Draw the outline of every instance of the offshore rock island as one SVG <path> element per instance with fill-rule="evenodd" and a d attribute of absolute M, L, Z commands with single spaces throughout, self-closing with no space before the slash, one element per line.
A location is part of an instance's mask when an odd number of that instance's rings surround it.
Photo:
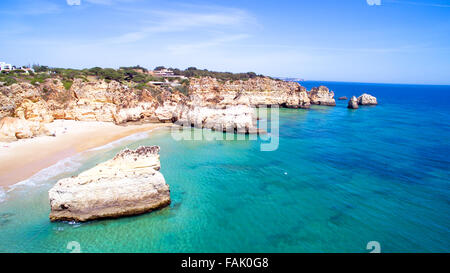
<path fill-rule="evenodd" d="M 112 159 L 98 165 L 93 168 L 82 173 L 75 177 L 60 180 L 49 192 L 51 210 L 50 217 L 51 221 L 61 220 L 82 222 L 102 218 L 112 218 L 140 214 L 164 207 L 170 204 L 170 189 L 160 171 L 159 146 L 141 147 L 134 151 L 127 149 L 119 153 Z"/>

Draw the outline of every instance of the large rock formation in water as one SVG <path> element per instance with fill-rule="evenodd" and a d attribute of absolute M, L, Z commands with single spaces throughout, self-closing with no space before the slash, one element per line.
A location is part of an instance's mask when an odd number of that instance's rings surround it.
<path fill-rule="evenodd" d="M 321 87 L 315 87 L 311 89 L 309 93 L 309 97 L 311 102 L 311 104 L 320 105 L 331 106 L 335 106 L 336 104 L 334 97 L 334 92 L 329 90 L 328 88 L 324 86 L 319 86 Z"/>
<path fill-rule="evenodd" d="M 364 93 L 357 99 L 359 105 L 378 105 L 376 97 L 372 96 L 368 94 Z"/>
<path fill-rule="evenodd" d="M 140 147 L 134 151 L 127 149 L 122 151 L 112 159 L 98 165 L 93 168 L 82 173 L 75 177 L 59 180 L 49 192 L 51 210 L 50 221 L 64 220 L 71 221 L 86 221 L 101 218 L 113 218 L 144 213 L 170 205 L 170 189 L 160 171 L 159 146 L 150 147 Z"/>
<path fill-rule="evenodd" d="M 310 100 L 305 88 L 294 82 L 287 82 L 263 77 L 253 78 L 248 80 L 224 81 L 208 77 L 191 79 L 188 100 L 175 110 L 175 119 L 178 124 L 186 125 L 222 131 L 244 133 L 257 133 L 256 120 L 254 109 L 256 107 L 277 105 L 282 107 L 297 108 L 310 108 Z"/>
<path fill-rule="evenodd" d="M 348 104 L 348 108 L 351 109 L 357 109 L 359 108 L 358 104 L 357 99 L 354 95 L 349 101 Z"/>

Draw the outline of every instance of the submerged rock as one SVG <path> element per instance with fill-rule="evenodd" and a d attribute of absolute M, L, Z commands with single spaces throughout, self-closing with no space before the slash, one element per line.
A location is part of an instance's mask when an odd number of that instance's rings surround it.
<path fill-rule="evenodd" d="M 49 193 L 51 212 L 49 217 L 51 221 L 86 221 L 101 218 L 114 218 L 144 213 L 170 205 L 170 189 L 160 171 L 159 149 L 158 145 L 148 147 L 140 147 L 136 150 L 125 149 L 110 160 L 100 164 L 91 169 L 84 172 L 75 177 L 59 180 Z"/>
<path fill-rule="evenodd" d="M 351 109 L 357 109 L 359 108 L 357 99 L 354 95 L 349 101 L 348 104 L 348 108 Z"/>
<path fill-rule="evenodd" d="M 368 94 L 365 93 L 359 97 L 358 98 L 358 104 L 361 105 L 378 105 L 376 97 L 372 96 Z"/>

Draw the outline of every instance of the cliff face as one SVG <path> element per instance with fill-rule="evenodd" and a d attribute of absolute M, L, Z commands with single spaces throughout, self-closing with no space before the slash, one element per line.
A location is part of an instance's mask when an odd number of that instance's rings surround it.
<path fill-rule="evenodd" d="M 2 106 L 0 113 L 0 118 L 7 116 L 11 116 L 44 122 L 50 122 L 54 119 L 64 119 L 88 121 L 98 121 L 122 123 L 128 121 L 133 121 L 145 118 L 156 118 L 155 113 L 158 103 L 147 90 L 137 90 L 114 81 L 107 83 L 103 81 L 85 82 L 80 79 L 76 79 L 69 90 L 66 90 L 61 82 L 57 79 L 49 79 L 39 86 L 34 86 L 26 83 L 14 84 L 8 87 L 1 87 L 0 101 Z"/>
<path fill-rule="evenodd" d="M 112 159 L 98 165 L 93 168 L 82 173 L 75 177 L 59 180 L 49 192 L 51 210 L 50 221 L 64 220 L 69 221 L 86 221 L 101 218 L 113 218 L 144 213 L 166 206 L 170 204 L 170 189 L 160 171 L 159 146 L 140 147 L 136 150 L 123 150 Z"/>
<path fill-rule="evenodd" d="M 273 80 L 268 78 L 255 78 L 244 81 L 234 81 L 220 82 L 216 79 L 207 77 L 198 79 L 191 79 L 190 89 L 190 93 L 202 98 L 207 101 L 229 105 L 248 105 L 252 106 L 269 105 L 279 105 L 284 107 L 297 108 L 309 108 L 310 102 L 306 88 L 302 87 L 299 83 Z"/>
<path fill-rule="evenodd" d="M 189 97 L 175 91 L 169 93 L 168 88 L 154 86 L 153 90 L 158 94 L 156 99 L 149 90 L 139 90 L 114 81 L 109 82 L 99 81 L 88 82 L 80 79 L 75 80 L 68 91 L 59 79 L 49 79 L 37 86 L 25 83 L 14 84 L 10 86 L 0 86 L 0 119 L 4 117 L 12 117 L 32 122 L 45 124 L 56 119 L 68 119 L 72 120 L 113 122 L 119 124 L 131 121 L 158 122 L 176 122 L 185 126 L 192 126 L 224 131 L 236 131 L 244 133 L 256 132 L 256 122 L 252 108 L 264 105 L 277 105 L 281 107 L 298 108 L 309 108 L 311 104 L 330 105 L 335 105 L 334 94 L 325 87 L 314 88 L 309 92 L 299 84 L 294 82 L 288 82 L 261 77 L 254 78 L 244 81 L 220 81 L 214 78 L 190 78 Z M 42 130 L 30 129 L 34 133 L 20 134 L 22 136 L 38 136 Z M 8 124 L 20 124 L 22 132 L 29 124 L 9 121 Z M 8 127 L 8 135 L 11 136 L 14 129 L 12 125 Z M 0 136 L 6 134 L 0 128 Z"/>
<path fill-rule="evenodd" d="M 279 105 L 283 107 L 300 108 L 309 108 L 310 102 L 305 88 L 300 86 L 298 83 L 278 81 L 267 78 L 255 78 L 244 81 L 230 81 L 222 82 L 214 78 L 206 77 L 202 78 L 191 78 L 189 89 L 190 97 L 182 104 L 175 108 L 174 115 L 174 119 L 180 125 L 211 129 L 219 131 L 246 133 L 257 133 L 256 120 L 253 107 L 269 105 Z"/>

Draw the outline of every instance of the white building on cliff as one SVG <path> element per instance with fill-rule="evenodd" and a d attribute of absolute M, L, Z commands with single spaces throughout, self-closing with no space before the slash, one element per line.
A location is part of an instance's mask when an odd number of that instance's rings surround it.
<path fill-rule="evenodd" d="M 10 64 L 8 64 L 4 62 L 0 62 L 0 71 L 9 71 L 13 70 L 13 66 Z"/>

